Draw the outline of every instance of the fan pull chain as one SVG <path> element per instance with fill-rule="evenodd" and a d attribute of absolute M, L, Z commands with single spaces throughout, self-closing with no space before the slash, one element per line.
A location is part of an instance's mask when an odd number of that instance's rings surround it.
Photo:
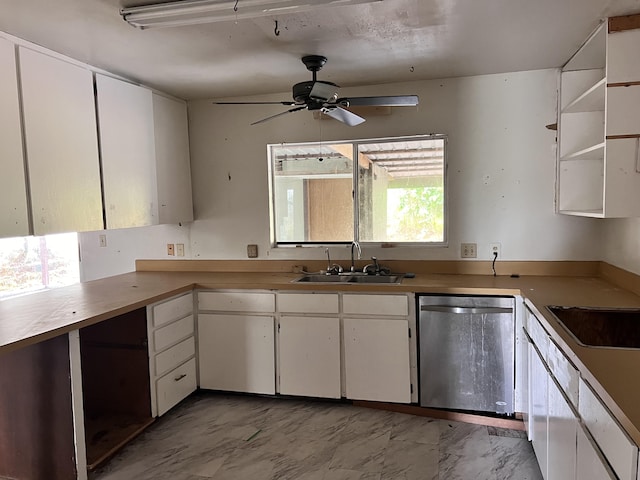
<path fill-rule="evenodd" d="M 236 12 L 237 14 L 238 8 L 239 0 L 236 0 L 235 4 L 233 8 L 234 12 Z"/>
<path fill-rule="evenodd" d="M 280 34 L 280 32 L 278 28 L 278 22 L 279 21 L 275 20 L 275 25 L 274 32 L 275 36 L 279 36 Z"/>

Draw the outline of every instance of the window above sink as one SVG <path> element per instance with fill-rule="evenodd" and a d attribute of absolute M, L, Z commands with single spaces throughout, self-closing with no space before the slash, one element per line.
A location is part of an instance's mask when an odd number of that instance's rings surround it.
<path fill-rule="evenodd" d="M 343 244 L 355 241 L 371 244 L 418 245 L 446 245 L 445 221 L 446 155 L 446 135 L 428 135 L 423 136 L 315 143 L 278 144 L 268 145 L 270 179 L 272 244 L 276 246 Z"/>

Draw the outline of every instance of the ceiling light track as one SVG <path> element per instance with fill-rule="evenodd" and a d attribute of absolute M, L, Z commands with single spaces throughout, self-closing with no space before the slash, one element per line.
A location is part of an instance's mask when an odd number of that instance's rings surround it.
<path fill-rule="evenodd" d="M 134 26 L 142 29 L 164 27 L 171 27 L 255 18 L 280 14 L 296 13 L 322 7 L 331 7 L 380 2 L 384 0 L 238 0 L 235 10 L 236 0 L 183 0 L 125 8 L 121 9 L 120 13 L 125 21 Z"/>

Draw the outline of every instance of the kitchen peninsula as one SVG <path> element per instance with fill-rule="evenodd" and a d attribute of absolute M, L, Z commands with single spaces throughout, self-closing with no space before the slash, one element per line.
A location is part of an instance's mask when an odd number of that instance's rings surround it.
<path fill-rule="evenodd" d="M 501 269 L 518 268 L 522 276 L 514 278 L 507 275 L 494 276 L 479 274 L 487 262 L 388 262 L 394 271 L 406 271 L 411 266 L 416 278 L 406 278 L 398 285 L 330 285 L 290 283 L 301 275 L 290 273 L 293 262 L 208 262 L 188 261 L 178 262 L 138 261 L 138 271 L 0 302 L 1 399 L 3 416 L 0 422 L 1 466 L 13 469 L 0 474 L 22 478 L 36 478 L 43 472 L 51 472 L 54 464 L 59 476 L 50 478 L 76 478 L 86 478 L 85 425 L 85 414 L 82 401 L 88 394 L 81 389 L 85 358 L 79 354 L 81 336 L 92 327 L 106 327 L 118 319 L 125 324 L 140 324 L 147 306 L 195 290 L 287 292 L 336 292 L 362 294 L 411 294 L 420 293 L 494 295 L 511 295 L 523 298 L 555 342 L 564 347 L 565 354 L 596 391 L 634 442 L 640 445 L 640 389 L 628 380 L 640 362 L 640 351 L 587 348 L 579 345 L 563 330 L 545 309 L 546 305 L 577 305 L 627 307 L 640 307 L 640 296 L 615 284 L 627 276 L 625 272 L 600 262 L 505 262 Z M 321 269 L 320 262 L 306 267 Z M 527 269 L 539 275 L 525 275 Z"/>

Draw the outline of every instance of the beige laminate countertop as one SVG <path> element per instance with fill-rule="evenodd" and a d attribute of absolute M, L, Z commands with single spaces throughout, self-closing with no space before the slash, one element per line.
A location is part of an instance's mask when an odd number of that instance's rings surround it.
<path fill-rule="evenodd" d="M 277 290 L 365 292 L 412 292 L 416 293 L 521 295 L 554 339 L 565 352 L 604 401 L 635 442 L 640 446 L 640 384 L 637 380 L 640 363 L 640 350 L 582 347 L 567 334 L 546 309 L 545 305 L 633 307 L 640 307 L 640 296 L 595 277 L 529 276 L 520 277 L 452 274 L 420 274 L 397 285 L 296 284 L 291 282 L 301 275 L 290 273 L 217 273 L 195 272 L 133 272 L 103 279 L 0 301 L 0 354 L 51 338 L 104 320 L 195 288 L 220 289 L 270 289 Z"/>

